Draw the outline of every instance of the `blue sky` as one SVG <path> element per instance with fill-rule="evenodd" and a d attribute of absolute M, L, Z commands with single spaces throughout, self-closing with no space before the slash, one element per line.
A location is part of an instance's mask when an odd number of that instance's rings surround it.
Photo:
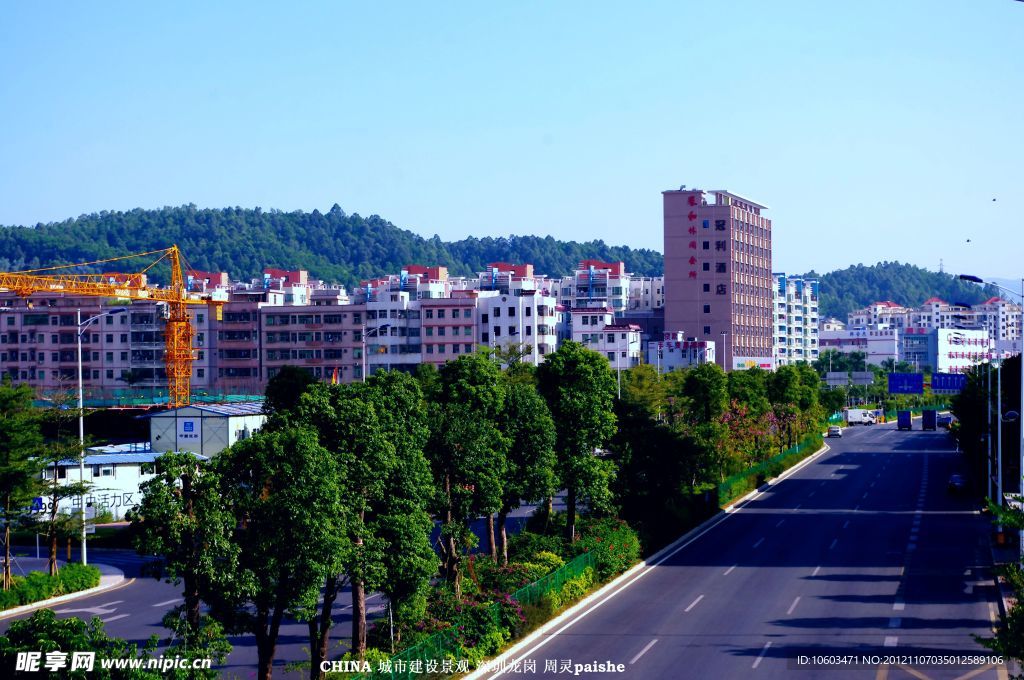
<path fill-rule="evenodd" d="M 0 14 L 0 224 L 35 224 L 97 211 L 185 204 L 327 210 L 336 202 L 349 212 L 374 213 L 425 236 L 534 234 L 662 249 L 661 191 L 681 185 L 727 189 L 768 205 L 774 224 L 773 269 L 797 273 L 893 259 L 947 271 L 1010 278 L 1023 276 L 1024 3 L 1010 0 L 703 2 L 364 3 L 346 2 L 4 3 Z"/>

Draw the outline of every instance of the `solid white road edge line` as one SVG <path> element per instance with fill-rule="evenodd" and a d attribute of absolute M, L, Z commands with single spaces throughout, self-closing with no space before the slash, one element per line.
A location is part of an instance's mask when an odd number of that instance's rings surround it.
<path fill-rule="evenodd" d="M 752 669 L 756 669 L 761 662 L 765 654 L 772 644 L 772 641 L 767 641 L 761 652 L 753 663 L 752 665 Z"/>
<path fill-rule="evenodd" d="M 633 583 L 651 570 L 689 545 L 727 519 L 733 511 L 761 494 L 761 489 L 756 489 L 725 508 L 721 514 L 711 517 L 650 557 L 642 561 L 524 638 L 506 651 L 465 676 L 465 680 L 478 680 L 484 677 L 496 678 L 504 674 L 506 668 L 510 668 L 509 660 L 531 654 Z M 825 442 L 820 449 L 766 484 L 771 485 L 787 478 L 829 451 L 830 447 Z M 528 650 L 524 649 L 563 623 L 562 627 Z M 499 668 L 497 672 L 492 671 L 495 666 Z"/>

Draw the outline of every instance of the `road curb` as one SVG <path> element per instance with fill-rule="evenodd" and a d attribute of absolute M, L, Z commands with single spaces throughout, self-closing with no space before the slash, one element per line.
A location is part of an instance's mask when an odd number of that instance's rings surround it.
<path fill-rule="evenodd" d="M 35 602 L 0 612 L 0 621 L 39 609 L 45 608 L 97 594 L 119 587 L 126 582 L 123 571 L 110 565 L 103 565 L 106 569 L 116 573 L 105 574 L 101 575 L 100 585 L 92 588 L 48 599 Z M 133 582 L 135 578 L 127 579 L 127 583 Z"/>
<path fill-rule="evenodd" d="M 591 605 L 596 607 L 617 594 L 631 583 L 633 579 L 641 577 L 647 568 L 653 568 L 669 556 L 728 518 L 737 507 L 757 497 L 775 483 L 782 480 L 803 467 L 831 448 L 824 442 L 820 449 L 771 480 L 737 500 L 652 555 L 646 558 L 523 638 L 510 648 L 493 659 L 484 662 L 481 666 L 465 676 L 465 680 L 477 680 L 494 673 L 502 673 L 508 661 L 516 659 L 528 647 L 552 630 L 564 624 Z"/>

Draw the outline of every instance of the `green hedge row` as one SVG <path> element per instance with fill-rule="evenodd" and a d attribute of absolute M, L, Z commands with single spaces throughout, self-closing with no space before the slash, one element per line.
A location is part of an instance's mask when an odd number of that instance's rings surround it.
<path fill-rule="evenodd" d="M 73 563 L 62 566 L 55 578 L 46 573 L 34 571 L 24 577 L 12 576 L 12 587 L 6 591 L 0 591 L 0 611 L 79 591 L 98 586 L 100 582 L 100 571 L 94 566 Z"/>
<path fill-rule="evenodd" d="M 724 506 L 754 490 L 770 479 L 777 476 L 821 448 L 823 441 L 821 434 L 816 432 L 809 435 L 797 445 L 781 454 L 727 479 L 719 485 L 718 501 L 720 506 Z"/>

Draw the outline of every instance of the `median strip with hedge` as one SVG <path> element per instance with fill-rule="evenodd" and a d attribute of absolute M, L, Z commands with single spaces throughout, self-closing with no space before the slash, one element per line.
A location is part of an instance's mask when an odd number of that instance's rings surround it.
<path fill-rule="evenodd" d="M 72 563 L 63 565 L 56 576 L 36 571 L 30 572 L 25 576 L 13 576 L 11 589 L 0 592 L 0 610 L 5 610 L 92 588 L 99 585 L 101 576 L 99 569 L 93 566 Z"/>

